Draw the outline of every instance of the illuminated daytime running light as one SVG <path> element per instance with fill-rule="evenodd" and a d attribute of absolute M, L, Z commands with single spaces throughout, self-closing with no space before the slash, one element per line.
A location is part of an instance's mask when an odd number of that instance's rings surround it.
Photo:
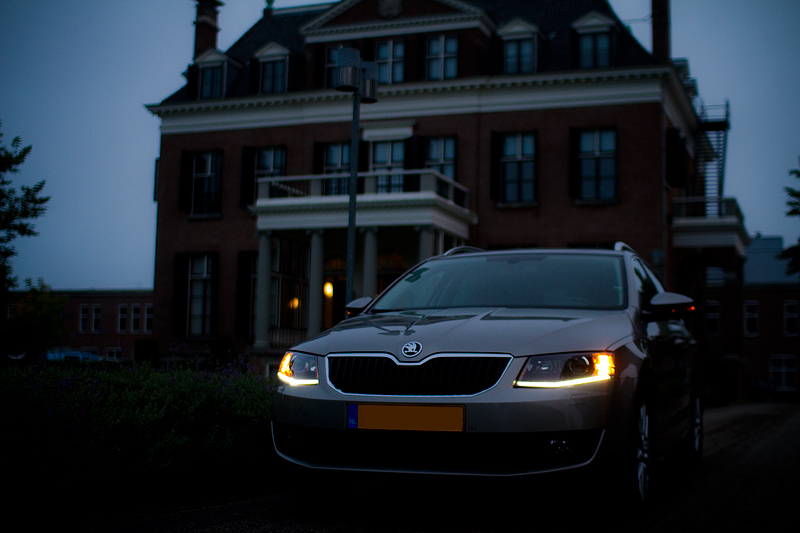
<path fill-rule="evenodd" d="M 319 382 L 317 368 L 317 357 L 309 355 L 287 352 L 284 356 L 279 366 L 278 373 L 278 378 L 285 383 L 292 386 L 309 385 L 317 385 Z"/>
<path fill-rule="evenodd" d="M 573 386 L 604 381 L 611 379 L 615 372 L 615 368 L 613 354 L 605 352 L 566 356 L 529 357 L 515 384 L 516 387 L 539 388 L 555 388 Z"/>

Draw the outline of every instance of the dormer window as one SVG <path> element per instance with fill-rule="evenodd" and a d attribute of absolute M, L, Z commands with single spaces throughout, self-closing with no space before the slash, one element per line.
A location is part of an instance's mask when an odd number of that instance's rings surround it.
<path fill-rule="evenodd" d="M 228 70 L 232 64 L 235 68 L 239 66 L 225 55 L 217 50 L 210 49 L 196 59 L 195 64 L 198 73 L 197 84 L 198 89 L 197 96 L 201 99 L 219 99 L 225 97 L 226 80 L 229 74 Z"/>
<path fill-rule="evenodd" d="M 222 98 L 223 94 L 222 88 L 223 86 L 223 65 L 215 65 L 217 66 L 200 67 L 200 98 L 207 99 Z"/>
<path fill-rule="evenodd" d="M 610 33 L 597 33 L 583 34 L 579 36 L 579 68 L 602 68 L 611 66 L 610 53 Z"/>
<path fill-rule="evenodd" d="M 262 94 L 270 94 L 283 93 L 287 91 L 288 56 L 290 51 L 276 43 L 270 43 L 261 49 L 255 54 L 255 58 L 259 63 L 259 92 Z"/>
<path fill-rule="evenodd" d="M 538 28 L 520 19 L 514 19 L 502 28 L 498 30 L 498 34 L 503 41 L 503 74 L 528 74 L 536 72 L 538 67 L 538 44 L 537 40 Z"/>
<path fill-rule="evenodd" d="M 614 32 L 615 24 L 612 19 L 593 11 L 580 18 L 571 25 L 577 33 L 577 67 L 584 69 L 613 67 L 614 61 Z"/>
<path fill-rule="evenodd" d="M 458 42 L 456 36 L 446 36 L 442 35 L 428 39 L 426 63 L 427 65 L 427 80 L 440 80 L 456 78 L 457 74 L 458 46 Z"/>

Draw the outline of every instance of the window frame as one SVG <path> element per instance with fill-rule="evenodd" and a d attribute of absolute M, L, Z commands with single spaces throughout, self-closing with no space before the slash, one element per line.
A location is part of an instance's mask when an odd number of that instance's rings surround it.
<path fill-rule="evenodd" d="M 507 75 L 517 75 L 532 74 L 537 72 L 537 41 L 535 37 L 523 37 L 519 38 L 511 38 L 503 40 L 503 73 Z M 509 46 L 516 45 L 516 58 L 513 69 L 509 69 Z M 524 56 L 521 52 L 521 46 L 525 43 L 530 43 L 530 54 L 526 61 Z"/>
<path fill-rule="evenodd" d="M 370 171 L 377 173 L 386 172 L 386 174 L 377 174 L 377 193 L 381 194 L 390 193 L 404 192 L 405 180 L 406 142 L 405 140 L 386 140 L 382 141 L 372 141 L 370 145 Z M 380 163 L 376 161 L 376 151 L 385 145 L 388 149 L 386 163 Z M 395 158 L 398 151 L 402 152 L 402 159 Z"/>
<path fill-rule="evenodd" d="M 589 69 L 610 68 L 613 66 L 612 53 L 613 44 L 612 39 L 612 33 L 609 31 L 592 31 L 578 34 L 578 68 L 583 69 Z M 598 38 L 605 38 L 607 45 L 601 57 L 601 49 L 598 44 Z M 588 47 L 584 48 L 584 43 L 588 43 Z"/>
<path fill-rule="evenodd" d="M 190 179 L 190 216 L 211 216 L 221 214 L 221 185 L 221 152 L 214 150 L 192 152 L 192 163 Z M 207 167 L 198 172 L 198 159 L 207 157 Z"/>
<path fill-rule="evenodd" d="M 260 75 L 259 86 L 259 93 L 267 95 L 270 94 L 279 94 L 286 93 L 288 89 L 288 58 L 284 56 L 282 57 L 266 59 L 260 61 L 259 70 Z M 276 69 L 280 67 L 281 72 L 276 76 Z M 267 86 L 267 79 L 272 79 L 272 83 Z M 272 69 L 269 77 L 267 70 Z"/>
<path fill-rule="evenodd" d="M 797 363 L 797 355 L 793 354 L 775 354 L 770 356 L 769 365 L 770 379 L 777 392 L 792 392 L 797 391 L 797 378 L 798 374 Z M 793 364 L 786 365 L 785 363 L 792 360 Z M 781 364 L 776 364 L 779 360 Z"/>
<path fill-rule="evenodd" d="M 186 318 L 186 338 L 207 338 L 213 335 L 214 325 L 214 309 L 216 293 L 216 267 L 213 255 L 206 253 L 189 255 L 188 261 L 187 282 Z M 195 261 L 203 261 L 202 271 L 195 272 Z M 200 312 L 195 314 L 192 303 L 200 303 Z M 200 288 L 199 294 L 193 293 L 193 288 Z"/>
<path fill-rule="evenodd" d="M 128 329 L 128 304 L 119 304 L 118 309 L 118 333 L 122 334 L 127 333 Z"/>
<path fill-rule="evenodd" d="M 501 203 L 509 205 L 534 205 L 538 203 L 538 191 L 536 162 L 537 148 L 537 132 L 521 132 L 519 133 L 504 133 L 500 135 L 499 172 L 500 184 L 499 197 Z M 508 170 L 513 167 L 517 169 L 516 190 L 513 199 L 509 194 L 509 175 Z M 508 143 L 512 138 L 515 145 L 514 155 L 507 153 Z M 531 152 L 527 155 L 524 149 L 526 138 L 530 138 Z M 531 175 L 529 179 L 525 179 L 525 166 L 529 166 Z M 530 187 L 530 193 L 526 195 L 525 190 Z"/>
<path fill-rule="evenodd" d="M 798 337 L 800 326 L 800 303 L 796 300 L 784 300 L 783 305 L 783 333 L 785 337 Z"/>
<path fill-rule="evenodd" d="M 216 63 L 214 64 L 200 65 L 198 75 L 198 98 L 201 100 L 211 100 L 224 98 L 225 94 L 225 63 Z"/>
<path fill-rule="evenodd" d="M 401 83 L 405 82 L 405 41 L 401 39 L 382 39 L 375 42 L 375 62 L 378 67 L 378 83 L 384 85 L 389 85 Z M 380 53 L 382 45 L 386 45 L 388 50 L 386 57 L 382 58 Z M 399 56 L 395 53 L 398 49 L 401 51 Z M 395 69 L 399 67 L 399 71 Z"/>
<path fill-rule="evenodd" d="M 348 142 L 334 142 L 332 143 L 324 143 L 322 169 L 323 174 L 346 174 L 350 172 L 350 154 L 351 144 Z M 343 177 L 341 178 L 330 178 L 323 181 L 323 195 L 328 196 L 349 195 L 349 177 Z M 338 163 L 332 163 L 330 156 L 336 152 Z"/>
<path fill-rule="evenodd" d="M 760 302 L 756 300 L 745 300 L 743 304 L 743 326 L 742 328 L 744 336 L 750 338 L 758 337 L 760 328 Z"/>
<path fill-rule="evenodd" d="M 433 37 L 428 37 L 426 44 L 426 57 L 425 61 L 426 73 L 426 80 L 431 81 L 443 81 L 458 78 L 458 39 L 456 35 L 443 34 Z M 448 51 L 448 43 L 455 43 L 455 51 Z M 432 51 L 430 46 L 435 42 L 438 46 L 438 51 Z M 453 71 L 449 73 L 449 66 L 452 66 Z"/>
<path fill-rule="evenodd" d="M 599 128 L 578 129 L 574 157 L 576 161 L 575 194 L 577 200 L 584 203 L 614 203 L 618 201 L 619 175 L 618 159 L 619 155 L 619 138 L 617 129 L 613 127 L 597 127 Z M 611 177 L 611 195 L 607 196 L 603 192 L 604 177 L 602 165 L 606 162 L 610 162 L 613 170 Z M 603 134 L 613 134 L 614 150 L 603 150 Z M 584 135 L 591 135 L 593 139 L 593 147 L 591 151 L 584 151 L 583 146 Z M 586 167 L 584 166 L 586 162 L 593 162 L 593 176 L 588 177 L 585 173 Z M 585 194 L 587 181 L 592 185 L 594 190 L 592 195 Z"/>

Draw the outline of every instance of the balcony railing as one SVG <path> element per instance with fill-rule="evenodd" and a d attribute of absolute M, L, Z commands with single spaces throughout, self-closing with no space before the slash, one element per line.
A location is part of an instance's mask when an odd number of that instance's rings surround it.
<path fill-rule="evenodd" d="M 364 172 L 358 174 L 358 194 L 399 194 L 421 192 L 428 192 L 450 201 L 457 206 L 468 209 L 469 203 L 469 189 L 434 170 L 422 169 L 424 170 L 408 170 Z M 323 175 L 288 176 L 262 178 L 258 180 L 258 200 L 270 199 L 344 196 L 348 195 L 349 174 L 325 174 Z"/>
<path fill-rule="evenodd" d="M 734 218 L 739 222 L 743 222 L 744 217 L 735 198 L 713 197 L 690 197 L 674 199 L 674 218 L 702 218 L 707 219 Z"/>

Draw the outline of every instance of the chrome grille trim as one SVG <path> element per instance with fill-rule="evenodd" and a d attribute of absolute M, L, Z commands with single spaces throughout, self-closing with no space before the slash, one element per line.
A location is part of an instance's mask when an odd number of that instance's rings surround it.
<path fill-rule="evenodd" d="M 508 355 L 486 354 L 437 354 L 417 362 L 401 362 L 387 354 L 338 354 L 326 356 L 328 381 L 333 388 L 344 394 L 402 396 L 472 396 L 490 389 L 495 386 L 507 369 L 512 358 Z"/>

